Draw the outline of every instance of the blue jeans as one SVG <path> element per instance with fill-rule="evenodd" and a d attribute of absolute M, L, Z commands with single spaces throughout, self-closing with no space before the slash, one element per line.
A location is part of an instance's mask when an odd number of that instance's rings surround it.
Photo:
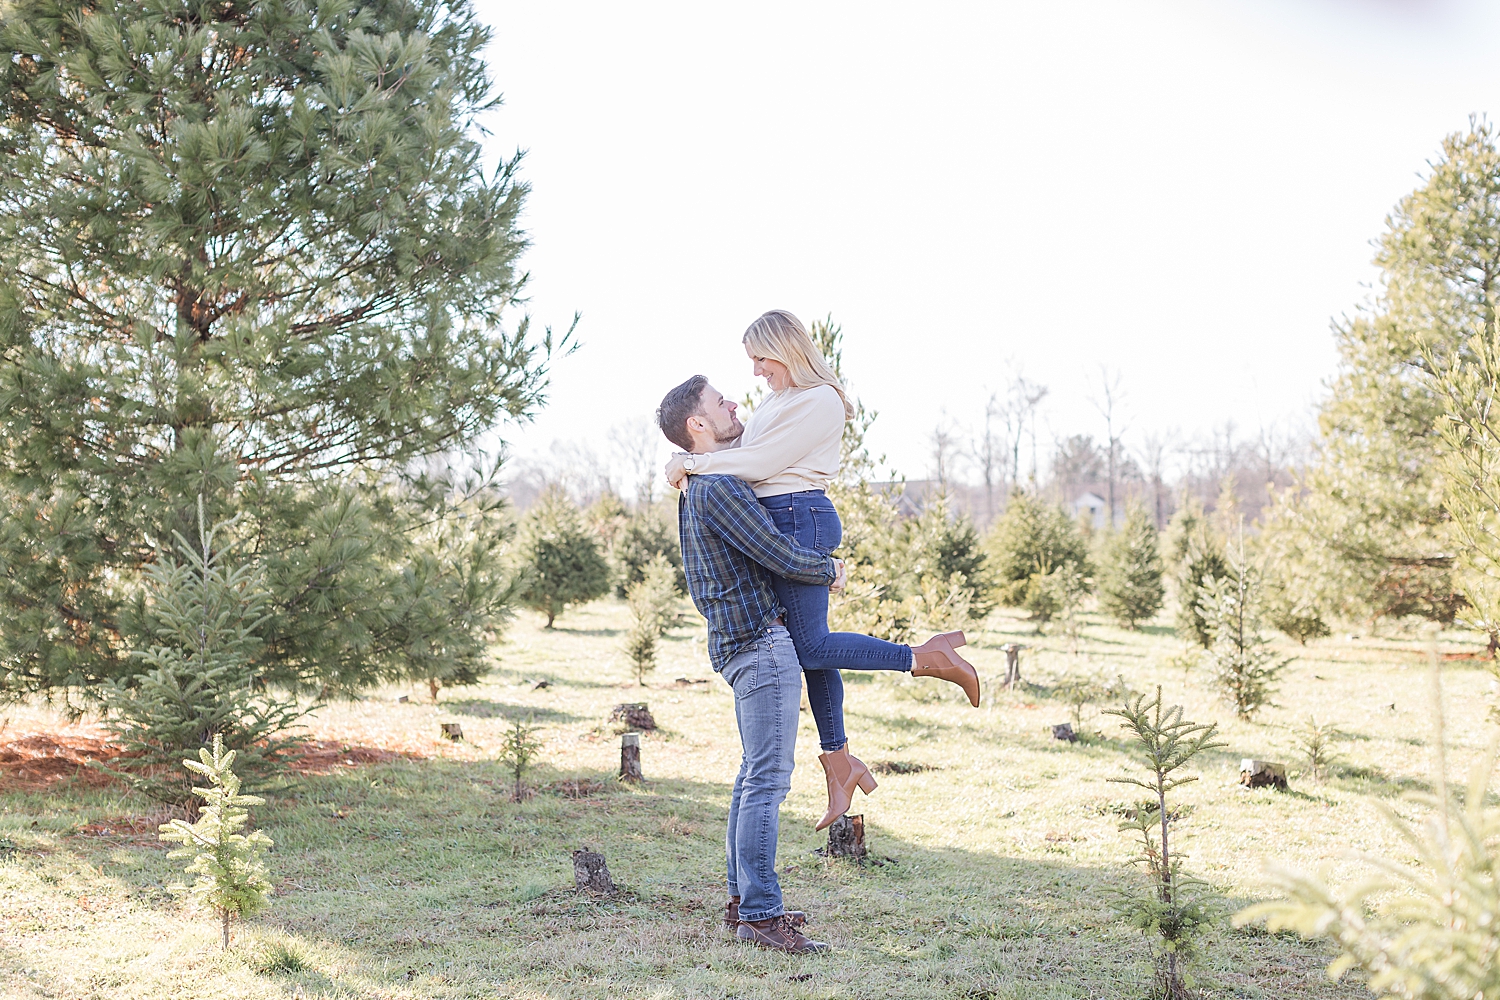
<path fill-rule="evenodd" d="M 802 584 L 773 576 L 774 592 L 785 610 L 785 622 L 805 674 L 809 706 L 818 730 L 822 750 L 835 751 L 847 741 L 843 721 L 843 684 L 839 669 L 909 671 L 912 659 L 911 647 L 856 633 L 830 632 L 827 623 L 829 592 L 828 587 Z M 799 543 L 826 553 L 836 549 L 842 538 L 842 525 L 835 507 L 820 489 L 760 498 L 778 530 L 795 538 Z"/>
<path fill-rule="evenodd" d="M 775 869 L 780 807 L 790 789 L 801 691 L 801 668 L 787 630 L 773 625 L 760 636 L 754 647 L 733 657 L 721 671 L 734 693 L 736 717 L 742 745 L 742 761 L 732 791 L 726 840 L 728 894 L 740 897 L 740 918 L 747 921 L 768 919 L 784 913 L 781 892 Z"/>

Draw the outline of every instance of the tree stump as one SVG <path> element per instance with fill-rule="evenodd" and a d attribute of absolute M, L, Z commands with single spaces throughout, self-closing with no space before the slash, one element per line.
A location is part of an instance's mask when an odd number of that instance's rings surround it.
<path fill-rule="evenodd" d="M 1273 787 L 1279 790 L 1287 790 L 1289 786 L 1286 775 L 1286 767 L 1282 764 L 1245 758 L 1240 763 L 1240 784 L 1248 788 Z"/>
<path fill-rule="evenodd" d="M 657 728 L 654 719 L 645 703 L 622 703 L 614 707 L 609 718 L 609 722 L 620 722 L 628 729 L 640 731 L 651 731 Z"/>
<path fill-rule="evenodd" d="M 824 855 L 830 857 L 847 857 L 862 861 L 866 857 L 867 851 L 864 840 L 863 815 L 844 815 L 833 822 L 828 829 L 828 844 Z"/>
<path fill-rule="evenodd" d="M 1054 739 L 1072 742 L 1078 741 L 1078 736 L 1073 729 L 1071 723 L 1063 723 L 1050 726 Z"/>
<path fill-rule="evenodd" d="M 461 741 L 463 738 L 461 724 L 457 723 L 441 723 L 441 734 L 443 737 L 453 741 Z"/>
<path fill-rule="evenodd" d="M 644 778 L 641 765 L 640 744 L 640 733 L 626 733 L 622 735 L 621 750 L 620 777 L 622 781 L 637 782 L 643 782 Z"/>
<path fill-rule="evenodd" d="M 575 888 L 580 891 L 588 891 L 611 895 L 617 890 L 608 870 L 605 858 L 602 853 L 576 849 L 572 854 L 575 878 Z"/>
<path fill-rule="evenodd" d="M 1020 663 L 1020 651 L 1028 647 L 1017 643 L 1007 643 L 1002 648 L 1006 655 L 1007 671 L 1003 685 L 1008 690 L 1014 690 L 1015 686 L 1021 682 Z"/>

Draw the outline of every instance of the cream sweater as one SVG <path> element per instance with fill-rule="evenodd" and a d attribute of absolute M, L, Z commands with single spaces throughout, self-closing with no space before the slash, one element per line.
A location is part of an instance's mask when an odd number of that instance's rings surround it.
<path fill-rule="evenodd" d="M 737 447 L 695 458 L 694 474 L 727 474 L 746 480 L 759 498 L 794 492 L 825 489 L 838 472 L 845 413 L 842 400 L 834 387 L 823 385 L 805 389 L 793 388 L 774 393 L 761 401 L 748 421 Z"/>

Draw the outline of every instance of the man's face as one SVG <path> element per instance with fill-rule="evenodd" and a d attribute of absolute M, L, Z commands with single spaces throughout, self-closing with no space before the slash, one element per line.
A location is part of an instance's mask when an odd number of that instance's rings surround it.
<path fill-rule="evenodd" d="M 744 429 L 736 414 L 737 404 L 727 399 L 711 385 L 706 385 L 701 396 L 702 408 L 701 416 L 690 418 L 690 428 L 698 432 L 698 437 L 707 434 L 715 444 L 722 445 L 730 443 L 740 438 Z M 702 432 L 692 426 L 692 420 L 701 420 L 705 426 Z"/>

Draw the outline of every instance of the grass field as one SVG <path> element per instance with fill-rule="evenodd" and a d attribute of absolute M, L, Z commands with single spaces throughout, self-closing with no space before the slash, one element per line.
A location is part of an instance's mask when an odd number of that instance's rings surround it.
<path fill-rule="evenodd" d="M 1091 622 L 1077 648 L 1000 612 L 968 647 L 987 682 L 1003 676 L 1002 642 L 1024 641 L 1023 676 L 1038 685 L 1012 694 L 989 687 L 978 711 L 951 684 L 891 675 L 851 678 L 846 704 L 853 751 L 867 761 L 924 765 L 930 770 L 882 775 L 875 795 L 856 798 L 877 863 L 862 867 L 813 855 L 824 798 L 813 726 L 804 712 L 793 791 L 783 812 L 780 859 L 788 905 L 811 911 L 813 932 L 836 946 L 831 956 L 791 957 L 739 945 L 721 930 L 723 821 L 739 750 L 729 689 L 708 669 L 701 626 L 675 632 L 645 690 L 633 685 L 620 647 L 628 612 L 611 600 L 562 616 L 555 632 L 524 616 L 496 649 L 497 670 L 482 687 L 444 692 L 435 706 L 423 689 L 388 689 L 321 711 L 310 728 L 338 754 L 254 815 L 277 845 L 269 860 L 278 891 L 269 911 L 236 928 L 236 946 L 222 954 L 214 920 L 167 891 L 179 875 L 153 836 L 161 817 L 148 802 L 84 777 L 0 786 L 0 988 L 6 997 L 129 998 L 417 997 L 650 998 L 1129 998 L 1142 996 L 1150 974 L 1145 940 L 1110 920 L 1110 890 L 1133 879 L 1133 844 L 1115 827 L 1130 790 L 1107 779 L 1139 770 L 1112 719 L 1086 712 L 1084 742 L 1055 742 L 1048 727 L 1069 717 L 1046 686 L 1064 671 L 1092 667 L 1185 705 L 1190 719 L 1221 722 L 1228 748 L 1205 759 L 1175 827 L 1192 869 L 1224 895 L 1226 913 L 1265 893 L 1265 859 L 1353 878 L 1350 849 L 1403 853 L 1375 807 L 1428 786 L 1434 757 L 1430 677 L 1419 642 L 1339 636 L 1297 649 L 1276 706 L 1252 723 L 1235 722 L 1198 673 L 1170 662 L 1179 647 L 1165 626 L 1132 633 Z M 1300 998 L 1368 996 L 1358 982 L 1326 980 L 1327 947 L 1224 923 L 1193 968 L 1204 996 Z M 1292 727 L 1312 713 L 1343 725 L 1342 761 L 1324 785 L 1294 773 L 1290 793 L 1237 787 L 1240 757 L 1294 761 Z M 1450 767 L 1462 771 L 1486 742 L 1493 681 L 1477 664 L 1454 662 L 1445 672 Z M 541 724 L 546 750 L 530 781 L 540 792 L 518 805 L 495 758 L 503 729 L 518 716 Z M 621 701 L 647 701 L 661 728 L 643 738 L 644 788 L 613 783 L 620 743 L 607 714 Z M 602 849 L 622 893 L 608 900 L 572 891 L 571 850 Z M 35 706 L 11 709 L 0 745 L 37 731 L 87 736 Z M 437 738 L 440 722 L 461 722 L 467 741 L 454 746 Z"/>

